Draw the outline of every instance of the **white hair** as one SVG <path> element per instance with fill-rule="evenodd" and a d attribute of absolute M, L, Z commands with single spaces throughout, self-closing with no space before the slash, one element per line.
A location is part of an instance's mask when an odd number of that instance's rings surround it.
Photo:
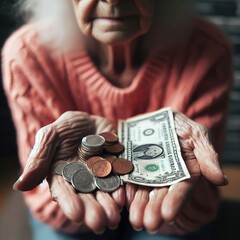
<path fill-rule="evenodd" d="M 20 7 L 21 11 L 24 13 L 24 17 L 27 22 L 35 22 L 41 24 L 36 24 L 39 36 L 42 43 L 54 48 L 64 51 L 71 49 L 76 43 L 81 43 L 81 37 L 82 35 L 77 23 L 71 0 L 18 0 Z M 156 11 L 157 11 L 156 17 L 160 19 L 159 21 L 164 22 L 166 28 L 170 28 L 174 25 L 178 24 L 179 25 L 181 21 L 185 24 L 183 16 L 189 15 L 190 4 L 191 0 L 168 0 L 164 1 L 160 0 L 156 0 L 156 2 L 159 6 Z"/>
<path fill-rule="evenodd" d="M 77 24 L 73 9 L 72 4 L 70 0 L 19 0 L 20 9 L 26 22 L 32 23 L 32 22 L 36 23 L 36 30 L 39 35 L 40 40 L 42 44 L 45 44 L 53 48 L 60 49 L 64 51 L 71 49 L 80 39 L 80 31 Z"/>

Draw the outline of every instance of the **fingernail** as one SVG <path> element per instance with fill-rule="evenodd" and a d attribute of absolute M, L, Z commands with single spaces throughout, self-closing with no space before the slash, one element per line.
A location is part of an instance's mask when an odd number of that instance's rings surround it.
<path fill-rule="evenodd" d="M 171 185 L 168 190 L 169 192 L 172 191 L 175 185 Z"/>
<path fill-rule="evenodd" d="M 105 229 L 99 231 L 95 231 L 93 232 L 97 235 L 100 235 L 104 233 L 105 231 Z"/>
<path fill-rule="evenodd" d="M 74 221 L 76 222 L 73 222 L 73 224 L 78 226 L 82 225 L 83 221 L 78 222 Z"/>
<path fill-rule="evenodd" d="M 46 179 L 44 179 L 42 183 L 41 182 L 40 187 L 45 188 L 49 187 L 48 186 L 48 183 Z"/>
<path fill-rule="evenodd" d="M 152 190 L 149 194 L 149 198 L 152 199 L 153 198 L 155 194 L 154 190 Z"/>
<path fill-rule="evenodd" d="M 21 175 L 15 183 L 14 183 L 12 188 L 14 189 L 12 190 L 19 190 L 18 187 L 19 183 L 22 181 L 23 177 Z"/>
<path fill-rule="evenodd" d="M 158 231 L 149 231 L 147 232 L 151 235 L 154 235 L 158 233 Z"/>
<path fill-rule="evenodd" d="M 116 230 L 118 227 L 118 225 L 115 226 L 111 227 L 113 226 L 107 227 L 111 230 Z"/>
<path fill-rule="evenodd" d="M 230 183 L 229 182 L 228 178 L 225 174 L 224 177 L 226 184 Z"/>
<path fill-rule="evenodd" d="M 134 230 L 138 232 L 141 231 L 142 231 L 143 228 L 137 228 L 133 227 Z"/>

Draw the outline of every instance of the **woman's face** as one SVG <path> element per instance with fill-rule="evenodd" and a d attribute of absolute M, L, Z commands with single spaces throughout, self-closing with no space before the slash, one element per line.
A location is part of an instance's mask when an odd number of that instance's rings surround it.
<path fill-rule="evenodd" d="M 83 34 L 87 36 L 91 36 L 100 42 L 106 44 L 112 45 L 121 44 L 128 41 L 133 39 L 145 33 L 150 29 L 152 22 L 153 17 L 154 1 L 156 0 L 72 0 L 78 24 Z"/>

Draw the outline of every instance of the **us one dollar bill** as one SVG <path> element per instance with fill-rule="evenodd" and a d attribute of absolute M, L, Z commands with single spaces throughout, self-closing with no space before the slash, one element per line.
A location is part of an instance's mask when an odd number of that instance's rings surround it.
<path fill-rule="evenodd" d="M 189 172 L 181 155 L 181 151 L 174 124 L 173 113 L 171 108 L 163 108 L 163 109 L 153 112 L 124 120 L 120 120 L 118 124 L 118 133 L 120 141 L 124 144 L 125 150 L 122 156 L 132 162 L 134 166 L 134 170 L 130 174 L 122 176 L 123 182 L 128 182 L 146 186 L 159 187 L 171 185 L 185 179 L 190 178 Z"/>

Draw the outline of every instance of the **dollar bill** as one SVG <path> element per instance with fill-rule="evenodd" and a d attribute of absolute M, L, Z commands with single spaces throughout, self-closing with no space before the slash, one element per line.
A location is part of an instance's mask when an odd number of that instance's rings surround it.
<path fill-rule="evenodd" d="M 190 178 L 190 176 L 183 159 L 181 155 L 181 151 L 174 125 L 173 113 L 171 108 L 163 108 L 163 109 L 153 112 L 124 120 L 120 120 L 118 124 L 118 133 L 120 140 L 125 145 L 125 150 L 122 156 L 132 162 L 134 166 L 134 170 L 130 174 L 122 176 L 122 180 L 124 181 L 146 186 L 158 187 L 171 185 L 185 179 Z"/>

